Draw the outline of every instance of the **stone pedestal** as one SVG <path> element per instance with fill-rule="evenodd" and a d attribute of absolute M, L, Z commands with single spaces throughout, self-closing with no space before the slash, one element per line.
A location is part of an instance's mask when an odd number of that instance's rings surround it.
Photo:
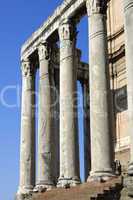
<path fill-rule="evenodd" d="M 59 179 L 58 184 L 59 187 L 63 187 L 67 185 L 73 186 L 80 183 L 79 178 L 79 171 L 77 167 L 79 162 L 78 157 L 76 154 L 80 153 L 76 151 L 78 143 L 77 140 L 77 123 L 75 115 L 77 113 L 75 110 L 75 105 L 74 98 L 76 90 L 76 69 L 74 61 L 75 48 L 75 44 L 76 34 L 75 29 L 71 22 L 68 20 L 64 20 L 61 24 L 59 28 L 60 46 L 60 175 Z"/>
<path fill-rule="evenodd" d="M 130 137 L 130 162 L 128 170 L 128 174 L 129 176 L 127 179 L 127 187 L 130 195 L 132 194 L 133 197 L 133 0 L 123 0 L 124 10 L 124 15 L 125 33 L 125 39 L 126 59 L 127 77 L 127 89 L 128 107 L 128 130 Z"/>
<path fill-rule="evenodd" d="M 109 96 L 109 69 L 108 62 L 107 43 L 106 20 L 106 5 L 102 4 L 101 6 L 101 1 L 97 0 L 92 1 L 88 0 L 87 2 L 87 6 L 89 18 L 89 56 L 90 60 L 89 64 L 89 76 L 90 82 L 89 80 L 90 94 L 90 120 L 91 142 L 91 172 L 88 181 L 102 179 L 106 180 L 112 176 L 112 168 L 111 151 L 109 123 L 108 94 Z"/>
<path fill-rule="evenodd" d="M 51 129 L 52 123 L 52 116 L 51 109 L 52 105 L 51 98 L 51 94 L 50 75 L 50 71 L 49 66 L 50 68 L 49 61 L 50 57 L 49 52 L 49 47 L 47 42 L 46 42 L 42 44 L 41 43 L 38 49 L 40 66 L 39 71 L 40 76 L 38 77 L 40 78 L 39 83 L 39 120 L 38 125 L 39 123 L 38 134 L 38 173 L 37 184 L 35 190 L 43 191 L 41 190 L 49 189 L 53 187 L 52 166 L 52 127 Z"/>
<path fill-rule="evenodd" d="M 21 134 L 20 155 L 20 180 L 18 193 L 18 197 L 22 195 L 28 194 L 31 193 L 35 185 L 35 105 L 34 107 L 35 101 L 35 73 L 35 69 L 31 65 L 28 59 L 22 62 L 22 97 L 21 126 Z"/>

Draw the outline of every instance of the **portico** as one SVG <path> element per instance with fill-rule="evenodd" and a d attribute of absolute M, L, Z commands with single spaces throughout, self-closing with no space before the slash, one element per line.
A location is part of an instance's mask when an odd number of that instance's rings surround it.
<path fill-rule="evenodd" d="M 43 191 L 51 189 L 55 187 L 71 187 L 80 184 L 79 161 L 79 149 L 77 105 L 76 97 L 77 93 L 77 80 L 84 82 L 84 88 L 86 88 L 85 95 L 89 97 L 89 109 L 90 121 L 87 117 L 85 120 L 89 120 L 88 125 L 90 143 L 89 147 L 91 154 L 89 158 L 91 169 L 88 169 L 88 181 L 106 181 L 114 177 L 112 153 L 113 155 L 112 145 L 110 124 L 111 114 L 109 110 L 111 105 L 110 94 L 110 78 L 108 48 L 107 23 L 107 9 L 108 3 L 104 0 L 68 0 L 66 4 L 65 0 L 61 6 L 56 9 L 54 13 L 29 39 L 22 47 L 21 53 L 22 71 L 22 98 L 21 131 L 20 158 L 20 181 L 18 194 L 25 194 L 33 192 Z M 132 139 L 132 95 L 133 91 L 132 76 L 132 63 L 130 58 L 132 53 L 131 32 L 133 32 L 131 25 L 132 0 L 123 0 L 125 11 L 126 46 L 127 56 L 126 54 L 128 74 L 127 72 L 128 88 L 129 122 L 129 131 Z M 77 39 L 77 25 L 80 20 L 87 13 L 89 32 L 88 36 L 89 50 L 89 64 L 81 62 L 81 51 L 76 47 Z M 39 72 L 39 101 L 38 106 L 39 110 L 38 119 L 38 132 L 35 133 L 35 78 L 37 69 Z M 133 146 L 131 141 L 131 161 L 129 167 L 129 174 L 132 175 L 133 168 L 132 165 L 133 154 L 132 152 Z M 36 146 L 36 134 L 38 135 L 38 159 L 36 162 L 35 150 Z M 36 164 L 38 169 L 37 175 L 35 169 Z M 58 116 L 53 114 L 58 112 Z"/>

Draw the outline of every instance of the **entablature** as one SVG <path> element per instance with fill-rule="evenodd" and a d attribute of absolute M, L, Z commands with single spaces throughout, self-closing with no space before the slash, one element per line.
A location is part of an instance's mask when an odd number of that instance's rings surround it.
<path fill-rule="evenodd" d="M 58 28 L 61 21 L 65 18 L 72 18 L 78 16 L 80 19 L 80 16 L 84 15 L 84 14 L 86 7 L 85 5 L 86 1 L 87 0 L 65 0 L 60 6 L 59 5 L 55 11 L 54 11 L 53 15 L 48 18 L 38 30 L 34 32 L 30 38 L 26 41 L 22 47 L 21 52 L 21 59 L 27 58 L 28 57 L 36 50 L 38 46 L 41 41 L 47 40 Z"/>

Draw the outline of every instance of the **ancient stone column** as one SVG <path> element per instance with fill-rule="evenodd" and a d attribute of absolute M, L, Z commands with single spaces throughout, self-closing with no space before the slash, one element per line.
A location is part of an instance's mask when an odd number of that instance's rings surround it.
<path fill-rule="evenodd" d="M 128 170 L 129 177 L 128 184 L 129 194 L 132 195 L 133 195 L 133 0 L 123 0 L 124 10 L 124 17 L 125 35 L 125 41 L 126 59 L 127 77 L 127 89 L 128 107 L 128 116 L 129 120 L 128 125 L 128 132 L 130 136 L 130 162 Z M 130 178 L 131 176 L 131 180 Z"/>
<path fill-rule="evenodd" d="M 76 130 L 77 130 L 76 120 L 75 113 L 76 113 L 75 108 L 74 95 L 76 91 L 76 69 L 74 61 L 75 47 L 76 33 L 75 28 L 71 22 L 67 19 L 61 23 L 59 28 L 60 46 L 60 175 L 58 185 L 62 187 L 66 185 L 75 185 L 79 183 L 79 170 L 77 169 L 78 163 L 78 157 L 76 154 L 80 153 L 76 151 L 77 147 L 77 138 L 76 134 L 78 134 Z"/>
<path fill-rule="evenodd" d="M 35 70 L 28 59 L 23 61 L 22 62 L 22 98 L 21 119 L 21 134 L 20 155 L 20 181 L 18 195 L 21 194 L 31 193 L 35 185 L 35 104 Z"/>
<path fill-rule="evenodd" d="M 90 176 L 88 180 L 92 180 L 96 178 L 105 179 L 105 180 L 112 176 L 112 171 L 111 148 L 110 134 L 109 125 L 109 114 L 108 105 L 109 83 L 109 74 L 107 46 L 106 18 L 106 5 L 105 1 L 95 0 L 87 0 L 87 7 L 89 18 L 89 56 L 90 60 L 89 65 L 89 79 L 90 79 L 89 83 L 90 91 L 90 120 L 91 142 L 91 171 Z"/>
<path fill-rule="evenodd" d="M 38 48 L 39 60 L 39 67 L 40 65 L 39 72 L 39 116 L 38 127 L 39 125 L 38 132 L 38 176 L 36 189 L 41 190 L 49 189 L 53 186 L 52 169 L 52 134 L 51 123 L 52 119 L 51 110 L 51 92 L 50 79 L 49 58 L 50 60 L 49 53 L 49 46 L 47 42 L 43 42 L 45 43 L 40 44 Z"/>

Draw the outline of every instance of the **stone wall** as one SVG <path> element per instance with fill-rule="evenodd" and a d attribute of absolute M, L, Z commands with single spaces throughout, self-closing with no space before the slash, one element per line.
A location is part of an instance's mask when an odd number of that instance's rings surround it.
<path fill-rule="evenodd" d="M 113 136 L 115 151 L 116 152 L 115 157 L 116 160 L 120 160 L 122 165 L 124 169 L 126 168 L 129 160 L 129 145 L 130 141 L 127 129 L 128 118 L 127 113 L 127 86 L 126 73 L 125 52 L 125 47 L 124 26 L 124 21 L 122 0 L 110 0 L 108 4 L 108 16 L 107 20 L 108 40 L 108 44 L 110 63 L 110 71 L 111 89 L 113 104 Z"/>

